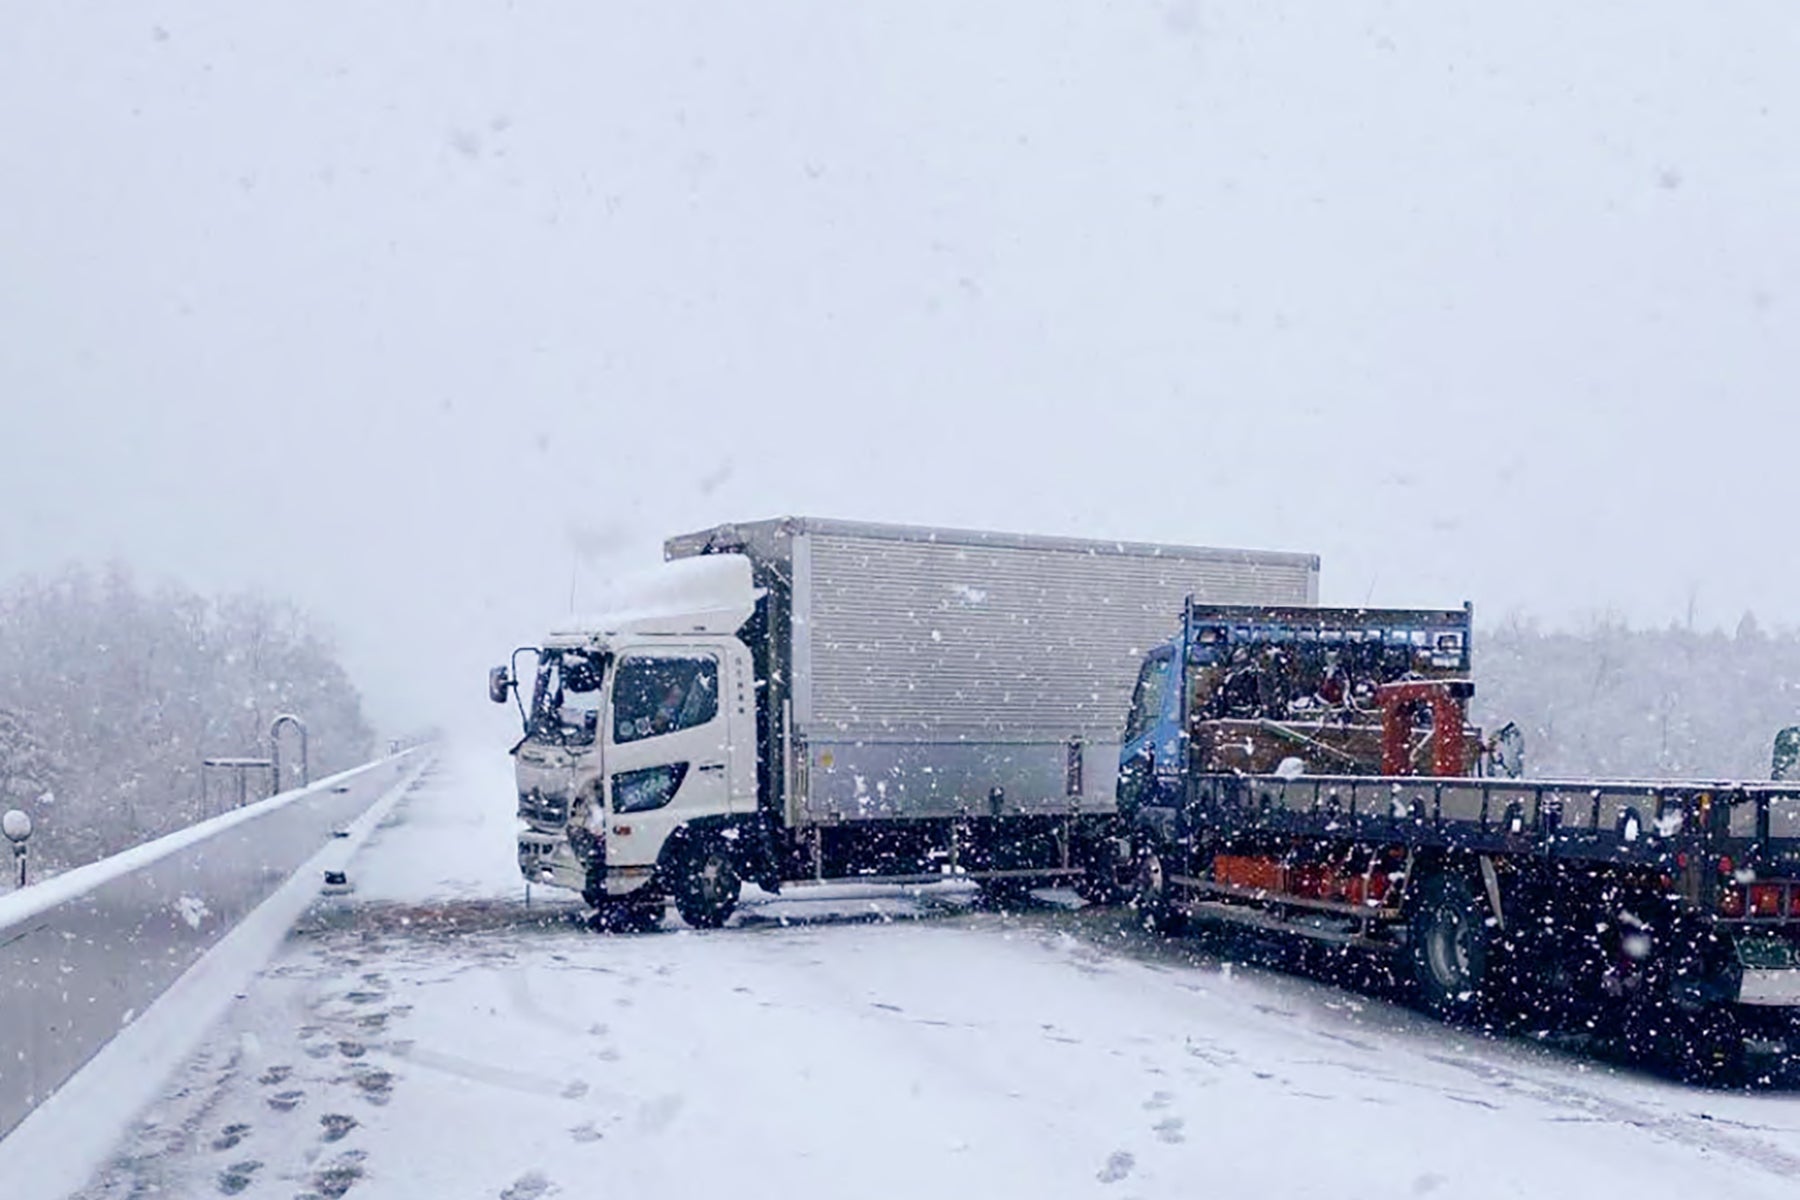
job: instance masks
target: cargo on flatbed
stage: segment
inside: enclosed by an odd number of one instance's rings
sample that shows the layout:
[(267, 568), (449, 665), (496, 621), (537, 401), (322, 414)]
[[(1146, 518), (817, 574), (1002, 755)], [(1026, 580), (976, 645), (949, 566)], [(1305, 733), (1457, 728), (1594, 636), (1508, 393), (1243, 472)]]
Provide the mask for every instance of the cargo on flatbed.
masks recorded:
[(1698, 1074), (1719, 1075), (1740, 1066), (1747, 1037), (1795, 1042), (1800, 990), (1800, 788), (1765, 783), (1516, 779), (1518, 748), (1510, 727), (1488, 739), (1464, 720), (1470, 694), (1470, 610), (1258, 609), (1188, 603), (1180, 635), (1146, 656), (1122, 754), (1121, 795), (1137, 858), (1136, 907), (1148, 926), (1170, 932), (1190, 918), (1234, 923), (1393, 957), (1428, 1007), (1453, 1019), (1535, 1019), (1613, 1035)]

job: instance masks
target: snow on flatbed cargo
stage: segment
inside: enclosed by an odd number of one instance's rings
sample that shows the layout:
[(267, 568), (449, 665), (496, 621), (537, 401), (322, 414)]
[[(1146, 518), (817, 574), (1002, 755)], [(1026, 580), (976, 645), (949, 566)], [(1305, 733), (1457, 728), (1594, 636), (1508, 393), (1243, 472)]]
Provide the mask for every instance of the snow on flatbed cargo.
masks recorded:
[(510, 783), (500, 757), (458, 768), (407, 798), (353, 864), (354, 895), (322, 900), (82, 1195), (409, 1196), (694, 1195), (877, 1197), (910, 1195), (1178, 1197), (1199, 1194), (1284, 1196), (1791, 1196), (1800, 1170), (1800, 1096), (1699, 1091), (1530, 1043), (1466, 1034), (1368, 996), (1207, 957), (1188, 943), (1162, 943), (1127, 932), (1122, 916), (1046, 911), (1015, 918), (971, 910), (967, 891), (942, 887), (915, 898), (838, 891), (827, 899), (763, 899), (724, 931), (597, 936), (582, 925), (580, 905), (536, 893), (527, 908), (510, 864)]

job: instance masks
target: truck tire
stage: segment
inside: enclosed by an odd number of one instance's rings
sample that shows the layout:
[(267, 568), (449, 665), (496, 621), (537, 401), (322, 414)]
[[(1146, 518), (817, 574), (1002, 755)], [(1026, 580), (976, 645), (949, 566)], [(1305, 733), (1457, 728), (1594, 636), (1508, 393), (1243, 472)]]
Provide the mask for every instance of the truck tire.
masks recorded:
[(1488, 999), (1491, 950), (1486, 904), (1466, 878), (1455, 873), (1440, 873), (1427, 878), (1409, 924), (1409, 941), (1414, 979), (1422, 1006), (1443, 1019), (1462, 1022), (1481, 1014)]
[(1745, 1029), (1735, 1012), (1725, 1005), (1689, 1005), (1666, 995), (1639, 996), (1625, 1011), (1618, 1047), (1629, 1057), (1667, 1071), (1686, 1083), (1714, 1086), (1742, 1083), (1749, 1068)]
[(1148, 931), (1165, 935), (1177, 934), (1184, 926), (1184, 917), (1174, 906), (1163, 848), (1153, 843), (1139, 846), (1136, 856), (1137, 868), (1132, 903), (1140, 923)]
[(716, 841), (708, 839), (693, 842), (682, 850), (675, 859), (671, 888), (677, 908), (684, 921), (695, 928), (709, 929), (721, 927), (734, 911), (741, 891), (741, 881), (734, 858)]
[(1685, 1023), (1687, 1035), (1683, 1040), (1673, 1065), (1677, 1073), (1684, 1081), (1710, 1086), (1732, 1085), (1741, 1082), (1748, 1073), (1748, 1058), (1744, 1031), (1733, 1013), (1722, 1007), (1713, 1007), (1687, 1016)]
[(597, 932), (620, 933), (650, 933), (660, 927), (664, 913), (664, 904), (662, 900), (612, 899), (598, 906), (588, 921), (589, 928)]
[(1116, 849), (1117, 843), (1112, 838), (1102, 838), (1084, 845), (1079, 859), (1084, 873), (1075, 880), (1074, 889), (1082, 899), (1093, 905), (1108, 906), (1124, 902), (1132, 896), (1135, 887), (1136, 865), (1129, 856), (1121, 859)]
[(990, 877), (975, 879), (979, 895), (979, 902), (985, 908), (1003, 912), (1012, 912), (1029, 907), (1033, 904), (1032, 891), (1035, 883), (1032, 879), (1020, 877)]

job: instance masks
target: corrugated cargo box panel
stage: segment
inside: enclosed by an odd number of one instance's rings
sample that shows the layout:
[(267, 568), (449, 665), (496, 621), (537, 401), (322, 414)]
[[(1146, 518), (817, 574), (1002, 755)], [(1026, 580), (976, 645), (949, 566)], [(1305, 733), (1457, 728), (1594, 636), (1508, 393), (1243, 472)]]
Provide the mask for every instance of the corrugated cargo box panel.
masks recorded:
[(906, 819), (955, 815), (1108, 811), (1113, 807), (1120, 733), (1142, 653), (1177, 632), (1186, 595), (1218, 603), (1309, 604), (1317, 600), (1316, 555), (1128, 543), (789, 517), (724, 525), (668, 539), (667, 557), (738, 551), (752, 556), (760, 583), (785, 600), (769, 612), (772, 714), (792, 703), (793, 780), (782, 804), (788, 822)]
[(816, 737), (851, 732), (865, 738), (920, 736), (1115, 739), (1122, 726), (1142, 653), (1176, 633), (1187, 594), (1215, 603), (1305, 603), (1316, 589), (1316, 560), (1306, 556), (1193, 551), (1183, 555), (1135, 554), (813, 534), (796, 543), (796, 725)]

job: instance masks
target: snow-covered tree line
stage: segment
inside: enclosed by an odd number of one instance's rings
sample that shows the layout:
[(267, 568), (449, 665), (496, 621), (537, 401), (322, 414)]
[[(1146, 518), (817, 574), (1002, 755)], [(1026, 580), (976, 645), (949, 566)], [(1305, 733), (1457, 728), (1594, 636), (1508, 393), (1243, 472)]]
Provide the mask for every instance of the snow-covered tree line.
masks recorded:
[(1538, 777), (1768, 778), (1773, 737), (1782, 726), (1800, 724), (1800, 633), (1766, 634), (1748, 614), (1731, 635), (1682, 628), (1632, 629), (1614, 617), (1595, 618), (1576, 631), (1551, 631), (1520, 619), (1478, 631), (1475, 641), (1476, 720), (1491, 731), (1510, 718), (1525, 734), (1527, 774)]
[[(22, 581), (0, 592), (0, 806), (24, 806), (34, 817), (33, 853), (49, 866), (68, 867), (103, 856), (222, 811), (237, 798), (224, 777), (209, 780), (203, 796), (201, 758), (211, 756), (265, 756), (270, 722), (280, 712), (298, 713), (308, 725), (314, 778), (368, 758), (373, 740), (356, 691), (321, 634), (294, 607), (252, 595), (210, 599), (170, 584), (142, 588), (121, 568), (98, 575), (74, 568), (52, 579)], [(259, 798), (268, 787), (266, 771), (251, 781), (250, 797)], [(298, 762), (297, 745), (284, 743), (284, 765)]]

